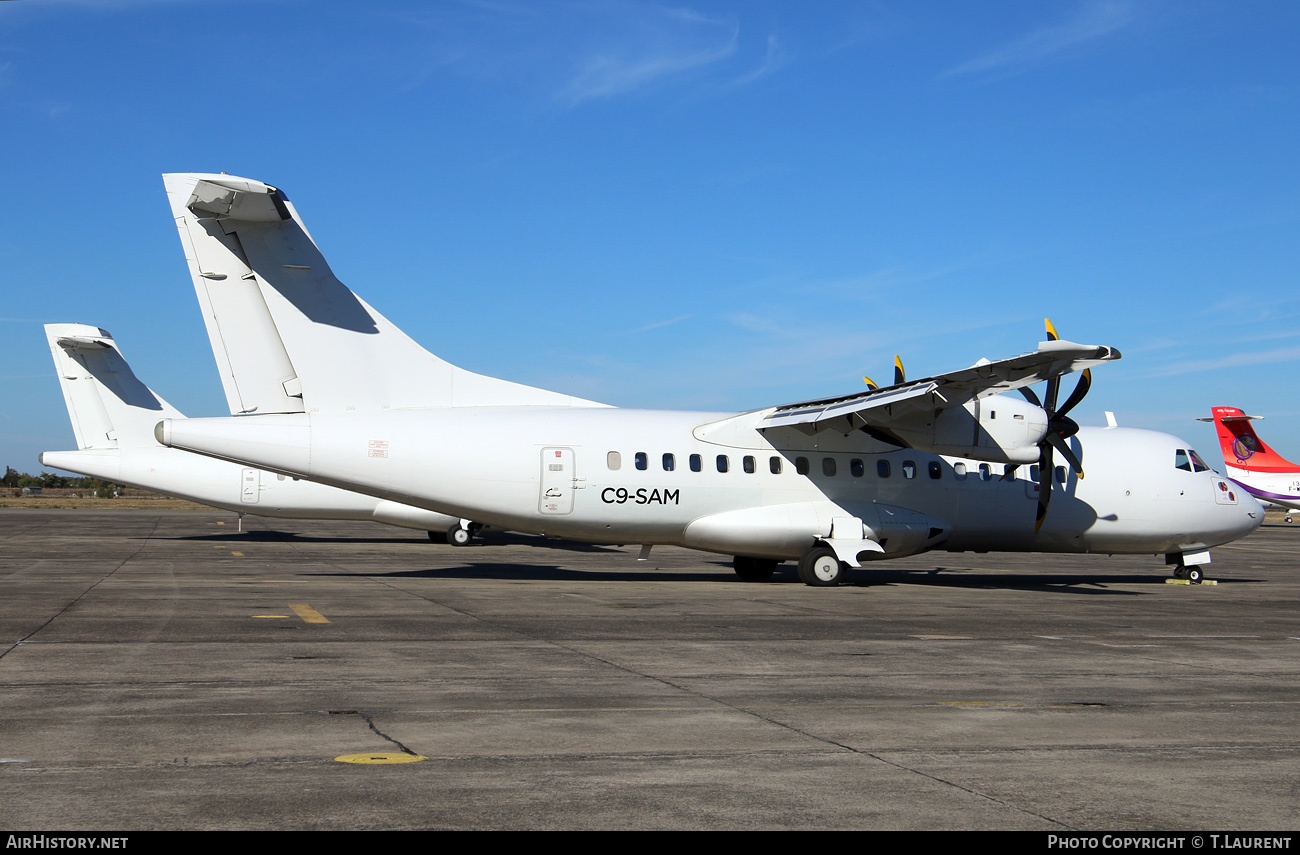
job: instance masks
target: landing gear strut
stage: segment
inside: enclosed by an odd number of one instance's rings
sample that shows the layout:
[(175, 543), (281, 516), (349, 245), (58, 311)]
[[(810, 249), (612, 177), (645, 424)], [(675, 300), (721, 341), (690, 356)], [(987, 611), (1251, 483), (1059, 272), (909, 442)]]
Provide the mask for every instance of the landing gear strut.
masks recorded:
[(816, 546), (804, 553), (797, 566), (797, 572), (801, 581), (808, 585), (822, 587), (840, 585), (845, 579), (845, 566), (831, 548), (820, 546)]

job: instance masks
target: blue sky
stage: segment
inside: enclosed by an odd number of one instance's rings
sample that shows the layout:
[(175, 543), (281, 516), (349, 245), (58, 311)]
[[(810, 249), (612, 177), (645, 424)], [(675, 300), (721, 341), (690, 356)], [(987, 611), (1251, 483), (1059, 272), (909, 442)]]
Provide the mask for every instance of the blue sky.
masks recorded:
[(1050, 316), (1065, 339), (1118, 346), (1126, 358), (1099, 369), (1077, 419), (1172, 431), (1218, 460), (1212, 430), (1192, 420), (1227, 404), (1268, 417), (1259, 430), (1280, 451), (1300, 460), (1300, 408), (1291, 379), (1300, 363), (1300, 168), (1300, 4), (1269, 2), (725, 2), (311, 2), (290, 0), (13, 0), (0, 3), (0, 391), (0, 463), (35, 472), (39, 450), (75, 447), (40, 324), (78, 321), (110, 329), (141, 378), (188, 415), (223, 415), (226, 408), (159, 175), (169, 171), (224, 171), (273, 183), (288, 192), (339, 277), (434, 353), (470, 369), (625, 406), (738, 410), (860, 389), (863, 373), (887, 381), (896, 351), (916, 377), (1031, 350)]

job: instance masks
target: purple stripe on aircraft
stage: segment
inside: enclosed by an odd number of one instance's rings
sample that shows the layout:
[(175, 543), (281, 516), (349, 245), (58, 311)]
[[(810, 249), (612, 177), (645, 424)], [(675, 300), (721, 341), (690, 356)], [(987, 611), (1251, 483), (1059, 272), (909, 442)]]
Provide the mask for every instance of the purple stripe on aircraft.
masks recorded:
[(1292, 507), (1297, 506), (1300, 502), (1294, 495), (1278, 494), (1257, 488), (1251, 486), (1235, 479), (1229, 479), (1233, 483), (1240, 487), (1257, 498), (1264, 498), (1270, 500), (1274, 500)]

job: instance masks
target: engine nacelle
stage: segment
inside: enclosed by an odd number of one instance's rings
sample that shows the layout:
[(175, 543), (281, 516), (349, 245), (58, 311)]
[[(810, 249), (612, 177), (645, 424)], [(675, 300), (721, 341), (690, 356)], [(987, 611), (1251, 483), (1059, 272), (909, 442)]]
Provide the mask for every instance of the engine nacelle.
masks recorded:
[(936, 454), (1001, 463), (1029, 464), (1038, 462), (1039, 446), (1047, 431), (1048, 419), (1046, 410), (1018, 397), (999, 394), (943, 410), (905, 415), (889, 423), (888, 431), (911, 448)]

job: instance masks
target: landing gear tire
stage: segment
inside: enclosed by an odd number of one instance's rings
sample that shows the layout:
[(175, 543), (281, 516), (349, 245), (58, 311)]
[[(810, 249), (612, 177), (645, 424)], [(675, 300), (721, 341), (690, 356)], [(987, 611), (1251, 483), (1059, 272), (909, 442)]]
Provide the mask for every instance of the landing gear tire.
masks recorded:
[(1203, 580), (1203, 573), (1201, 568), (1192, 566), (1194, 567), (1186, 567), (1184, 570), (1185, 577), (1190, 584), (1200, 584)]
[(807, 585), (819, 587), (837, 586), (845, 579), (844, 566), (833, 550), (825, 547), (814, 547), (802, 556), (797, 567), (798, 577)]
[(1288, 513), (1285, 517), (1285, 521), (1288, 525), (1292, 523), (1292, 515)]
[(454, 546), (468, 546), (472, 539), (472, 535), (470, 531), (456, 524), (447, 530), (446, 539), (448, 543)]
[(733, 561), (733, 568), (737, 576), (744, 582), (767, 582), (775, 572), (778, 562), (770, 559), (761, 559), (742, 556), (734, 556)]
[(427, 532), (430, 541), (434, 543), (443, 544), (448, 543), (447, 533), (440, 531), (433, 531), (431, 530)]

